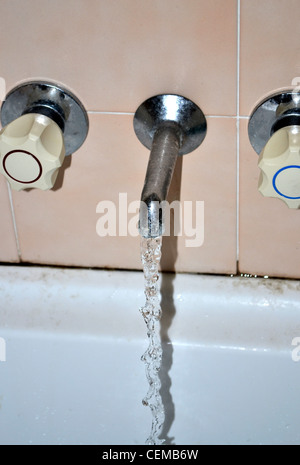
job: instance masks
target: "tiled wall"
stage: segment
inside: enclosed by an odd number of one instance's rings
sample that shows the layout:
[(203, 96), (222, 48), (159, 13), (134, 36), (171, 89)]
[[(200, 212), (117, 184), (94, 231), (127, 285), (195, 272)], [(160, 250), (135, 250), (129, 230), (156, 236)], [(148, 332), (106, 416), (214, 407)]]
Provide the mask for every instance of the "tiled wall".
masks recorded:
[(169, 200), (179, 198), (183, 201), (204, 201), (204, 244), (200, 247), (186, 247), (186, 237), (164, 239), (163, 268), (189, 272), (222, 273), (241, 273), (300, 278), (300, 216), (298, 210), (290, 210), (278, 200), (263, 198), (257, 191), (258, 172), (256, 155), (249, 143), (247, 133), (248, 116), (257, 102), (274, 90), (291, 86), (292, 80), (300, 74), (299, 37), (300, 0), (0, 0), (0, 75), (6, 80), (7, 90), (24, 80), (40, 78), (59, 82), (72, 89), (83, 102), (89, 112), (90, 126), (88, 138), (80, 150), (66, 160), (63, 171), (55, 190), (46, 192), (36, 191), (10, 192), (4, 179), (0, 178), (0, 262), (27, 262), (79, 266), (139, 269), (139, 237), (99, 237), (96, 232), (96, 205), (103, 200), (111, 200), (118, 205), (120, 193), (126, 193), (128, 203), (140, 199), (149, 153), (136, 138), (132, 124), (134, 111), (146, 98), (159, 93), (179, 93), (195, 101), (207, 116), (208, 126), (207, 137), (200, 148), (179, 160)]

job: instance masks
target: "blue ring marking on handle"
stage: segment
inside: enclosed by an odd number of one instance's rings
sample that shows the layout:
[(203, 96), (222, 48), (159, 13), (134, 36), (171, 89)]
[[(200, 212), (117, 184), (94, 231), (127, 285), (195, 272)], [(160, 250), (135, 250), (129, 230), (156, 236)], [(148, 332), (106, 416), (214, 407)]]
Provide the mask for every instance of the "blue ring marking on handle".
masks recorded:
[(285, 167), (284, 167), (277, 171), (278, 172), (274, 175), (272, 183), (273, 185), (274, 190), (280, 195), (285, 198), (290, 199), (300, 199), (300, 196), (296, 197), (293, 197), (287, 196), (281, 193), (276, 186), (276, 179), (279, 174), (279, 173), (283, 171), (291, 168), (295, 168), (300, 169), (300, 166), (298, 165), (290, 165)]

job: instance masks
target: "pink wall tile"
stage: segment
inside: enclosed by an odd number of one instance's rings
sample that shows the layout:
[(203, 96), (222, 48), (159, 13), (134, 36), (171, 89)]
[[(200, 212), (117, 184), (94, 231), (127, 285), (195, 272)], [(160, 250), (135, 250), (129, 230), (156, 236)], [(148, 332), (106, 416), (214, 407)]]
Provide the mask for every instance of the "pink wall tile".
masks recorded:
[(181, 271), (217, 273), (223, 273), (228, 274), (236, 272), (236, 240), (236, 175), (236, 119), (208, 118), (208, 125), (207, 136), (202, 145), (196, 152), (183, 157), (181, 199), (183, 201), (204, 201), (204, 241), (202, 247), (186, 247), (187, 236), (178, 238), (178, 256), (177, 269)]
[[(90, 114), (90, 133), (86, 142), (79, 151), (66, 160), (72, 164), (65, 169), (62, 188), (45, 192), (33, 190), (28, 192), (14, 192), (13, 194), (23, 260), (38, 263), (46, 263), (64, 265), (140, 269), (139, 247), (140, 241), (139, 237), (120, 237), (118, 229), (116, 237), (99, 237), (96, 232), (96, 222), (103, 214), (96, 214), (96, 206), (101, 201), (112, 201), (116, 206), (119, 215), (119, 193), (127, 194), (127, 205), (133, 201), (139, 201), (144, 181), (149, 154), (136, 137), (133, 130), (132, 116)], [(164, 248), (169, 252), (164, 254), (163, 269), (172, 269), (175, 261), (171, 254), (177, 252), (178, 256), (174, 266), (177, 271), (200, 271), (222, 273), (233, 273), (236, 269), (236, 238), (235, 143), (235, 120), (212, 118), (207, 122), (210, 135), (199, 149), (183, 158), (182, 163), (181, 190), (181, 200), (194, 202), (198, 200), (205, 202), (204, 245), (196, 248), (186, 248), (185, 237), (179, 237), (174, 249), (174, 239), (164, 239)], [(217, 150), (222, 140), (224, 143), (224, 151)], [(129, 213), (128, 220), (132, 219), (134, 214)]]
[(257, 187), (260, 170), (257, 165), (258, 156), (251, 146), (248, 138), (247, 121), (241, 121), (240, 153), (240, 253), (239, 268), (240, 272), (253, 274), (279, 277), (300, 278), (300, 238), (299, 234), (300, 228), (300, 216), (298, 210), (290, 209), (281, 200), (262, 196), (258, 191)]
[(0, 227), (0, 262), (18, 262), (19, 260), (18, 252), (17, 248), (11, 210), (10, 205), (6, 180), (1, 176), (0, 179), (0, 212), (1, 216)]
[[(29, 0), (19, 16), (15, 13), (23, 2), (13, 0), (1, 3), (1, 73), (10, 88), (18, 82), (33, 77), (55, 80), (71, 88), (89, 109), (97, 112), (90, 114), (91, 129), (87, 140), (81, 150), (66, 161), (62, 188), (47, 192), (13, 192), (22, 259), (37, 263), (139, 269), (139, 237), (99, 237), (96, 232), (97, 219), (96, 206), (102, 199), (118, 203), (120, 193), (127, 193), (127, 203), (139, 199), (145, 175), (149, 152), (137, 140), (132, 127), (132, 114), (102, 114), (98, 112), (116, 112), (133, 113), (142, 101), (154, 94), (166, 92), (180, 93), (194, 100), (207, 115), (223, 115), (227, 118), (208, 118), (207, 139), (195, 153), (185, 156), (178, 165), (169, 199), (180, 196), (181, 200), (204, 201), (204, 244), (197, 248), (186, 248), (185, 237), (164, 239), (163, 269), (192, 272), (235, 273), (237, 241), (236, 232), (236, 119), (230, 116), (236, 116), (237, 74), (237, 0), (166, 0), (162, 1), (128, 0), (52, 1), (40, 0)], [(300, 7), (299, 0), (240, 0), (240, 115), (248, 115), (261, 98), (279, 88), (289, 87), (300, 71), (297, 59), (299, 36), (298, 22)], [(299, 277), (298, 215), (279, 201), (262, 197), (257, 190), (257, 157), (248, 140), (247, 121), (241, 120), (240, 148), (239, 243), (240, 272), (274, 276)], [(13, 26), (14, 34), (6, 34)]]
[[(298, 21), (300, 12), (300, 4), (298, 0), (241, 0), (241, 45), (240, 68), (240, 114), (249, 115), (254, 107), (268, 95), (281, 88), (291, 87), (292, 81), (300, 75), (300, 70), (298, 60), (298, 45), (300, 37)], [(257, 185), (260, 171), (257, 166), (258, 157), (249, 142), (247, 128), (247, 121), (241, 121), (240, 154), (240, 222), (239, 267), (241, 272), (246, 273), (281, 277), (300, 278), (299, 268), (300, 250), (299, 234), (300, 218), (297, 210), (290, 210), (284, 203), (279, 200), (264, 197), (258, 192)]]
[(13, 193), (23, 260), (38, 263), (46, 263), (64, 265), (128, 268), (137, 268), (139, 264), (139, 244), (136, 239), (120, 237), (99, 237), (96, 232), (96, 224), (99, 216), (96, 212), (96, 206), (100, 201), (108, 200), (118, 204), (119, 192), (129, 192), (128, 203), (137, 198), (148, 159), (143, 155), (132, 129), (132, 116), (90, 115), (90, 130), (88, 138), (80, 150), (65, 160), (65, 169), (62, 183), (58, 182), (58, 189), (46, 192), (34, 190)]
[(200, 100), (205, 113), (216, 115), (233, 115), (236, 107), (236, 0), (154, 0), (91, 0), (87, 1), (71, 0), (27, 0), (25, 9), (23, 0), (12, 0), (8, 2), (1, 2), (1, 27), (0, 31), (1, 53), (1, 75), (6, 79), (8, 88), (23, 80), (34, 77), (50, 79), (66, 84), (81, 98), (89, 110), (134, 112), (138, 105), (147, 98), (158, 93), (180, 93), (196, 101)]
[[(234, 115), (236, 108), (236, 0), (187, 0), (143, 1), (139, 0), (107, 1), (103, 0), (51, 2), (44, 0), (29, 0), (21, 15), (15, 14), (23, 3), (19, 0), (1, 4), (1, 15), (4, 26), (0, 31), (2, 73), (8, 89), (18, 82), (34, 77), (54, 80), (71, 88), (89, 110), (112, 112), (134, 112), (141, 102), (151, 95), (166, 92), (180, 93), (194, 100), (206, 114), (221, 115)], [(96, 233), (96, 205), (102, 200), (109, 200), (118, 204), (119, 193), (127, 193), (129, 202), (140, 199), (149, 153), (137, 140), (132, 127), (132, 115), (101, 115), (93, 112), (90, 116), (91, 129), (87, 140), (79, 152), (66, 160), (62, 188), (47, 192), (36, 191), (13, 193), (22, 257), (24, 261), (65, 265), (129, 268), (140, 268), (139, 253), (139, 238), (123, 237), (99, 237)], [(178, 238), (178, 258), (174, 268), (182, 271), (233, 272), (236, 267), (236, 216), (235, 179), (236, 175), (235, 120), (212, 118), (209, 122), (209, 133), (203, 146), (194, 154), (183, 160), (181, 182), (182, 200), (205, 201), (205, 238), (203, 246), (196, 249), (185, 247), (185, 238)], [(165, 252), (162, 266), (166, 269), (173, 269), (174, 241), (164, 240)], [(226, 146), (221, 153), (217, 143), (226, 139)], [(231, 166), (221, 163), (224, 153)], [(13, 29), (15, 34), (6, 34)]]
[[(258, 101), (275, 90), (281, 88), (291, 87), (293, 79), (300, 76), (299, 53), (300, 32), (299, 27), (300, 5), (299, 0), (241, 0), (241, 32), (240, 97), (240, 113), (248, 116)], [(300, 77), (298, 84), (300, 86)]]

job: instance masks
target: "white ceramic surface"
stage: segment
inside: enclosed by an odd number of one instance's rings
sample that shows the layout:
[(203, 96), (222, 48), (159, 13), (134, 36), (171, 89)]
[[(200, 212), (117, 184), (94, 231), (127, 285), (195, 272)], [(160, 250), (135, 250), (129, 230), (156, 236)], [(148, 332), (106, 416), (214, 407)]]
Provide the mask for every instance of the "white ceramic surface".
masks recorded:
[[(138, 309), (144, 302), (142, 272), (126, 272), (4, 266), (0, 268), (0, 340), (5, 342), (5, 361), (0, 361), (0, 444), (92, 444), (119, 445), (144, 444), (150, 431), (151, 417), (149, 409), (143, 406), (141, 401), (147, 390), (144, 367), (139, 358), (147, 347), (146, 328)], [(293, 361), (292, 356), (300, 353), (292, 343), (300, 334), (300, 283), (295, 281), (192, 275), (163, 275), (162, 292), (164, 348), (163, 367), (161, 371), (166, 418), (163, 434), (167, 444), (190, 445), (213, 444), (300, 444), (299, 390), (300, 380), (300, 362)]]

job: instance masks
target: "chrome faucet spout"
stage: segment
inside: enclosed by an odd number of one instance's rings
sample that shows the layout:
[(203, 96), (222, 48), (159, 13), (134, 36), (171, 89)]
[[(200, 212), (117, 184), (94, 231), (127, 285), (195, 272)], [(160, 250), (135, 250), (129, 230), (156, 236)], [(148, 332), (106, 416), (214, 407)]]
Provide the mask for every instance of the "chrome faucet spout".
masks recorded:
[(157, 237), (163, 235), (163, 212), (161, 202), (165, 201), (168, 193), (181, 144), (182, 136), (180, 126), (175, 123), (164, 123), (154, 134), (152, 147), (150, 155), (143, 190), (141, 196), (141, 203), (139, 225), (140, 234), (144, 237)]
[(142, 191), (139, 222), (139, 231), (141, 236), (147, 238), (153, 238), (164, 235), (164, 207), (173, 175), (178, 155), (184, 155), (196, 149), (204, 140), (206, 133), (206, 119), (199, 107), (188, 99), (179, 95), (167, 94), (153, 97), (145, 101), (136, 111), (134, 119), (134, 129), (139, 140), (151, 151), (147, 168), (144, 186)]
[(140, 205), (139, 222), (139, 232), (142, 237), (147, 238), (153, 238), (162, 236), (164, 232), (163, 225), (163, 215), (160, 200), (154, 195), (149, 195), (145, 200), (141, 201)]

